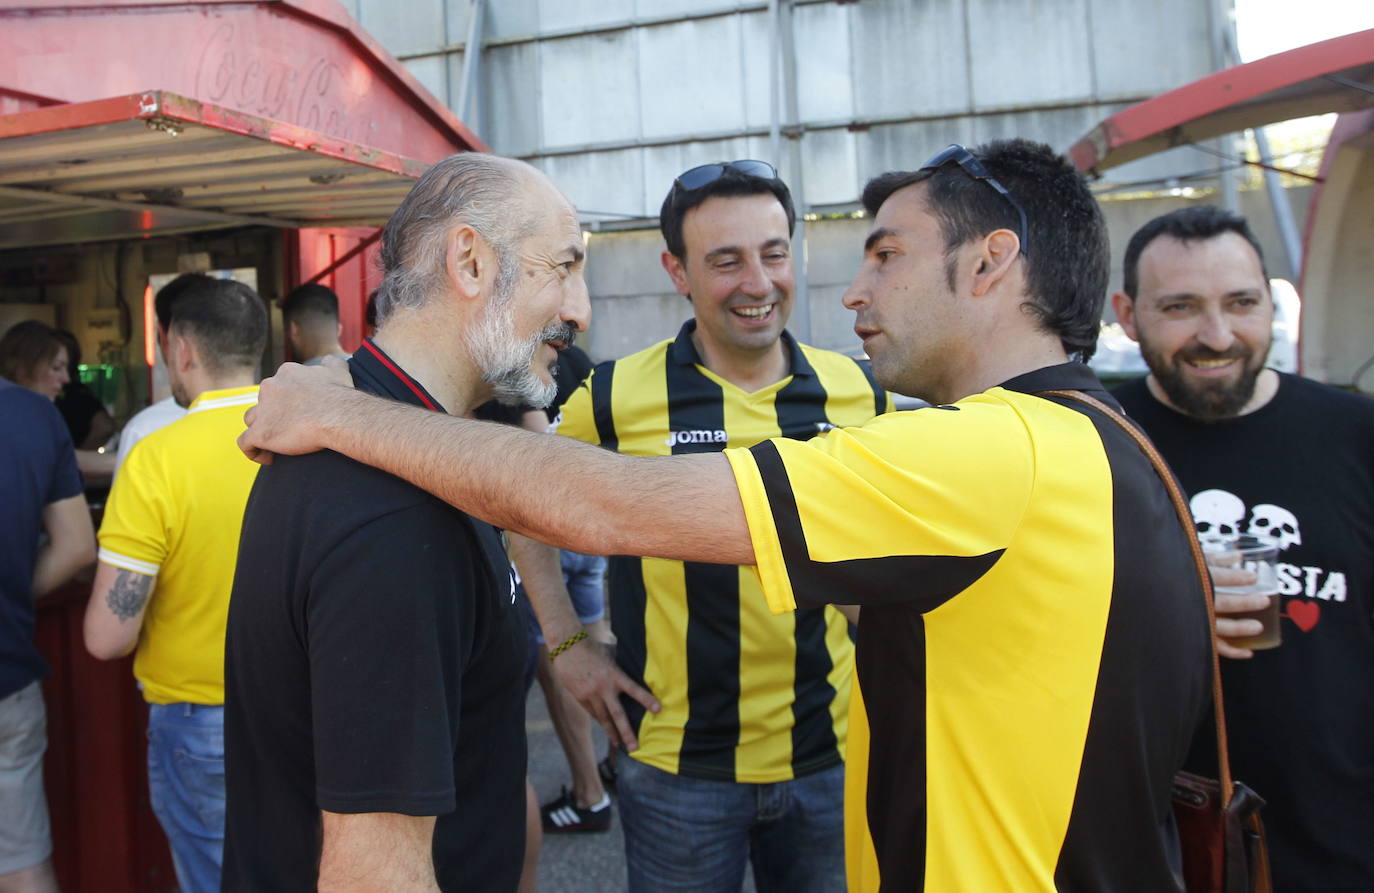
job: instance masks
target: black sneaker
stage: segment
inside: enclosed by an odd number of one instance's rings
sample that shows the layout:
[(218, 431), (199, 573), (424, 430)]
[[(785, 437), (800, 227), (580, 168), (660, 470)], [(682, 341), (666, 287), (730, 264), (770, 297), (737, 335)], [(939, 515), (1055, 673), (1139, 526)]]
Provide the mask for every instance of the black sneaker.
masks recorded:
[(557, 799), (540, 807), (544, 833), (577, 832), (603, 832), (609, 830), (611, 823), (611, 802), (609, 796), (604, 794), (600, 803), (588, 808), (581, 807), (577, 804), (573, 793), (565, 787)]

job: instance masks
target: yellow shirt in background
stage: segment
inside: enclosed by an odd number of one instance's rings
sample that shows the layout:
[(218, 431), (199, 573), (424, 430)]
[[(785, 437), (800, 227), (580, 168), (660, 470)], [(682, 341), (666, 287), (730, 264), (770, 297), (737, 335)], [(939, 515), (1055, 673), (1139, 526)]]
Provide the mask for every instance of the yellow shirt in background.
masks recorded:
[(145, 437), (128, 456), (111, 490), (99, 536), (99, 559), (112, 566), (156, 577), (137, 647), (133, 670), (147, 701), (160, 704), (184, 702), (222, 705), (225, 626), (244, 509), (258, 469), (237, 447), (236, 438), (244, 429), (243, 415), (257, 400), (257, 386), (203, 392), (191, 405), (185, 417)]

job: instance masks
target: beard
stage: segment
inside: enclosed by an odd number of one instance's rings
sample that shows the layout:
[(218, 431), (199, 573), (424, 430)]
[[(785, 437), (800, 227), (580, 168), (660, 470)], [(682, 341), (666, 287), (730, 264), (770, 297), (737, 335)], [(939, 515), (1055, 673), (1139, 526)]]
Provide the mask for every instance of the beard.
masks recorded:
[(494, 397), (507, 406), (525, 406), (538, 409), (550, 406), (557, 394), (557, 384), (554, 375), (555, 361), (548, 366), (549, 379), (547, 383), (541, 380), (532, 367), (535, 354), (541, 344), (552, 341), (566, 345), (572, 343), (577, 331), (571, 323), (553, 323), (523, 340), (514, 334), (514, 314), (513, 297), (515, 277), (500, 275), (496, 281), (492, 299), (478, 324), (464, 331), (463, 339), (485, 382), (491, 385)]
[[(1141, 351), (1152, 374), (1173, 405), (1188, 416), (1204, 422), (1215, 422), (1234, 417), (1247, 405), (1253, 396), (1259, 374), (1263, 370), (1269, 347), (1267, 342), (1259, 352), (1238, 341), (1228, 350), (1219, 352), (1200, 346), (1180, 350), (1171, 357), (1166, 357), (1143, 337), (1140, 342)], [(1218, 360), (1241, 359), (1240, 374), (1233, 379), (1208, 381), (1190, 378), (1183, 368), (1188, 360)]]

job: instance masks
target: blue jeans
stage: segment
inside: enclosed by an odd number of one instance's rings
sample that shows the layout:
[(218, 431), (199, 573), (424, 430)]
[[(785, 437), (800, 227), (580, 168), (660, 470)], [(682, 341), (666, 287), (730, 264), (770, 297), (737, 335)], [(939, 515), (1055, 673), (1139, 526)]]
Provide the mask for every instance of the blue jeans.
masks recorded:
[[(563, 578), (574, 610), (582, 624), (590, 624), (602, 620), (605, 616), (604, 581), (607, 565), (606, 557), (586, 555), (566, 550), (560, 550), (560, 562)], [(528, 614), (529, 630), (537, 644), (544, 644), (542, 631), (531, 609)]]
[(166, 705), (150, 704), (148, 731), (148, 772), (152, 806), (170, 844), (181, 893), (219, 893), (225, 822), (225, 782), (223, 729), (223, 707), (178, 703)]
[(740, 893), (747, 859), (752, 866), (758, 893), (833, 893), (845, 890), (843, 824), (843, 764), (787, 782), (753, 784), (706, 780), (671, 774), (640, 762), (622, 753), (617, 763), (617, 790), (625, 842), (629, 893), (656, 893), (660, 891), (698, 891), (702, 893)]

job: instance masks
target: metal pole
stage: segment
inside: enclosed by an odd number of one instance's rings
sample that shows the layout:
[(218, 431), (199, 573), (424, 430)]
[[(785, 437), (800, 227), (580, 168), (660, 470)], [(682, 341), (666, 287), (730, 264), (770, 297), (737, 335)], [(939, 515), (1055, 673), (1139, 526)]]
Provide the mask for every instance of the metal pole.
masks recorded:
[(482, 51), (485, 0), (471, 0), (470, 17), (464, 52), (463, 70), (458, 109), (459, 118), (472, 132), (480, 134), (480, 59)]
[(781, 165), (781, 39), (778, 0), (768, 0), (768, 16), (770, 40), (770, 129), (770, 162), (776, 166)]
[[(1279, 234), (1283, 243), (1292, 279), (1296, 279), (1301, 274), (1303, 262), (1301, 239), (1278, 172), (1266, 167), (1263, 171), (1266, 189)], [(1259, 126), (1252, 131), (1262, 164), (1273, 165), (1273, 159), (1264, 129)]]
[[(1234, 0), (1216, 0), (1211, 6), (1211, 32), (1214, 67), (1218, 72), (1234, 65)], [(1237, 156), (1234, 137), (1226, 136), (1215, 140), (1214, 149), (1227, 157), (1218, 162), (1218, 176), (1223, 208), (1234, 213), (1240, 213), (1240, 205), (1238, 179), (1239, 173), (1232, 162), (1228, 160)]]
[(808, 256), (805, 217), (809, 210), (805, 198), (801, 145), (802, 131), (799, 120), (792, 0), (778, 0), (779, 4), (782, 57), (789, 145), (789, 170), (788, 181), (796, 214), (796, 226), (793, 240), (798, 253), (794, 266), (796, 274), (795, 298), (789, 328), (800, 341), (809, 342), (811, 338), (811, 328), (807, 262)]

